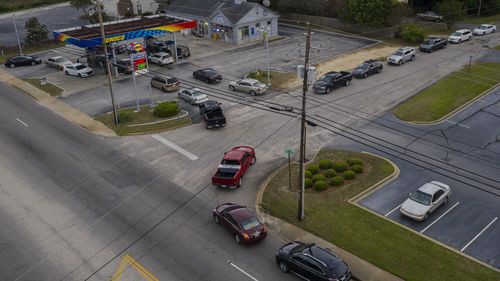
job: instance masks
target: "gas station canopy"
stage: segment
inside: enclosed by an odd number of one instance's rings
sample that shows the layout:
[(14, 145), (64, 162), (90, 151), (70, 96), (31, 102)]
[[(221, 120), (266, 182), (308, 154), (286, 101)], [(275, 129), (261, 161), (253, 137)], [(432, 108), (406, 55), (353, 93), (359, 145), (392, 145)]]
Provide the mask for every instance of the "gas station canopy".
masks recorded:
[[(104, 23), (105, 37), (106, 43), (116, 42), (126, 40), (145, 37), (188, 29), (196, 27), (196, 21), (183, 20), (168, 17), (161, 15), (146, 16), (148, 17), (127, 19), (108, 22)], [(53, 30), (53, 35), (56, 40), (75, 45), (79, 47), (84, 48), (102, 45), (102, 42), (99, 24), (92, 24), (83, 26), (58, 30)]]

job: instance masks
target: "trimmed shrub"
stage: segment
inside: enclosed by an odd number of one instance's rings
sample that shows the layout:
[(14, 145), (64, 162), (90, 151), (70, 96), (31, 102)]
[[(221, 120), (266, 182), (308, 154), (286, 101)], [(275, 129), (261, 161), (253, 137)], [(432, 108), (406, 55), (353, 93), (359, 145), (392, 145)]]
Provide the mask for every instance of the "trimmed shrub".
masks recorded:
[(329, 169), (324, 172), (324, 173), (327, 178), (331, 178), (336, 176), (336, 173), (334, 169)]
[(305, 178), (312, 178), (313, 175), (312, 174), (309, 170), (306, 170), (305, 173)]
[(118, 113), (119, 122), (121, 123), (125, 123), (133, 120), (134, 116), (134, 113), (130, 111), (122, 111)]
[(355, 165), (352, 166), (351, 169), (353, 171), (357, 174), (359, 174), (363, 173), (363, 166), (355, 164)]
[(347, 160), (347, 163), (351, 166), (355, 165), (359, 165), (363, 166), (363, 161), (359, 158), (351, 158)]
[(169, 102), (163, 102), (157, 105), (154, 110), (154, 116), (161, 117), (171, 117), (176, 116), (179, 112), (179, 108), (176, 101), (171, 101)]
[(307, 169), (309, 171), (314, 175), (319, 173), (320, 171), (320, 170), (319, 166), (315, 164), (311, 164)]
[(305, 178), (304, 185), (305, 183), (305, 188), (311, 188), (313, 185), (313, 183), (312, 179), (308, 178)]
[(343, 184), (344, 182), (343, 178), (339, 176), (334, 176), (336, 177), (331, 178), (329, 182), (330, 186), (339, 186)]
[(320, 169), (324, 170), (329, 169), (333, 167), (333, 165), (332, 161), (328, 160), (321, 160), (320, 159), (319, 164)]
[(336, 172), (343, 172), (348, 170), (349, 169), (349, 165), (346, 163), (342, 161), (340, 161), (333, 164), (335, 165), (333, 167)]
[(356, 173), (354, 171), (350, 170), (343, 172), (343, 178), (347, 180), (351, 180), (356, 178)]
[(422, 27), (419, 26), (415, 24), (409, 24), (405, 26), (404, 26), (401, 32), (401, 37), (402, 37), (404, 41), (415, 44), (420, 43), (425, 39), (425, 33)]
[(323, 181), (327, 180), (324, 178), (326, 177), (321, 174), (317, 174), (312, 177), (312, 180), (315, 184), (318, 181)]
[(316, 191), (323, 191), (327, 189), (327, 185), (328, 186), (326, 181), (322, 180), (321, 180), (319, 181), (318, 181), (314, 183), (314, 187)]

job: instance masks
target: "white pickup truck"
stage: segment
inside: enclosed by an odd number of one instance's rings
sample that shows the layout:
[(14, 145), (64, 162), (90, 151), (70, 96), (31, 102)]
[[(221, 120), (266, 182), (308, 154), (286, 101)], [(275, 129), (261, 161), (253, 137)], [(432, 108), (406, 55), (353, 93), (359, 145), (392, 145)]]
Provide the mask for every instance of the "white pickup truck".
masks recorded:
[(438, 22), (443, 20), (443, 16), (439, 15), (434, 12), (430, 11), (429, 11), (425, 13), (417, 13), (417, 18), (422, 19), (420, 20), (434, 21)]

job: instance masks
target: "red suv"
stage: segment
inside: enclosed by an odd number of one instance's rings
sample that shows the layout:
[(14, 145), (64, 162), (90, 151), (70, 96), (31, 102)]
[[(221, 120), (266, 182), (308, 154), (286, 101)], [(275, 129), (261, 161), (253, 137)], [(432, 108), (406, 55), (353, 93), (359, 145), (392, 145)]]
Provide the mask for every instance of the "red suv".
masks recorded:
[(216, 223), (224, 225), (227, 228), (233, 233), (235, 241), (240, 244), (248, 244), (266, 238), (267, 233), (262, 223), (258, 220), (256, 216), (249, 211), (246, 207), (232, 203), (225, 203), (220, 205), (213, 210), (213, 216)]

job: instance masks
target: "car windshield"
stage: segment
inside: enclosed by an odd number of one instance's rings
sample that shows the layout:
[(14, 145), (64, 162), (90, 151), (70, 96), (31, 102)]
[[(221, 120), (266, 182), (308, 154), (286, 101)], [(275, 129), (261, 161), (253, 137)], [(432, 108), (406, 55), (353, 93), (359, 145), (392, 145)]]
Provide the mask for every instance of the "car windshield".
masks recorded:
[(398, 56), (403, 56), (403, 52), (401, 51), (395, 51), (397, 52), (393, 53), (393, 55)]
[(461, 36), (461, 33), (455, 32), (451, 35), (454, 36)]
[(244, 230), (249, 230), (260, 225), (260, 222), (254, 217), (249, 218), (249, 219), (242, 222), (241, 223), (242, 226)]
[(84, 65), (77, 65), (76, 68), (78, 70), (84, 69), (88, 67)]
[(364, 63), (360, 65), (357, 67), (361, 69), (365, 69), (369, 68), (370, 64), (366, 63)]
[(487, 26), (480, 26), (477, 28), (482, 29), (487, 29)]
[(195, 98), (196, 97), (204, 95), (203, 93), (197, 91), (193, 91), (192, 94)]
[(203, 71), (205, 74), (215, 75), (217, 74), (215, 70), (211, 69), (207, 69)]
[(432, 196), (431, 195), (418, 190), (415, 192), (410, 194), (410, 199), (414, 201), (427, 206), (430, 205), (431, 200)]
[(429, 40), (426, 40), (421, 44), (425, 45), (429, 45), (433, 43)]
[(176, 78), (169, 78), (168, 80), (167, 78), (167, 83), (172, 84), (173, 83), (177, 83), (178, 81), (178, 79)]

